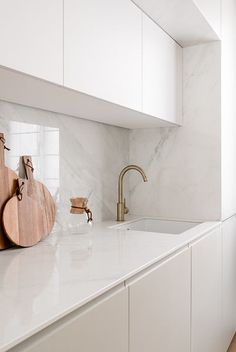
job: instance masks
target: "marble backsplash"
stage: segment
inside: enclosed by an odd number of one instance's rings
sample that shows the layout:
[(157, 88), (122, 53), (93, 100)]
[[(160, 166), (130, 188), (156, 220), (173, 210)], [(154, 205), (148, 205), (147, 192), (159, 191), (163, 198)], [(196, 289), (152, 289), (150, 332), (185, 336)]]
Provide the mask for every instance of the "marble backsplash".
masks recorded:
[(103, 124), (75, 118), (37, 109), (30, 108), (6, 102), (0, 100), (0, 131), (6, 133), (7, 145), (11, 148), (11, 152), (6, 152), (6, 164), (16, 170), (18, 169), (20, 155), (32, 155), (35, 169), (35, 177), (45, 183), (53, 195), (58, 208), (57, 220), (59, 224), (66, 222), (69, 215), (70, 197), (82, 196), (89, 197), (89, 205), (93, 211), (95, 221), (114, 219), (116, 215), (117, 187), (118, 175), (122, 168), (127, 165), (129, 157), (129, 134), (128, 130)]
[(183, 83), (183, 126), (179, 128), (161, 128), (130, 131), (130, 162), (142, 165), (150, 181), (144, 184), (137, 174), (130, 175), (130, 208), (133, 214), (137, 215), (156, 216), (172, 219), (197, 220), (217, 220), (221, 218), (221, 159), (220, 104), (220, 42), (214, 42), (183, 49), (184, 70)]

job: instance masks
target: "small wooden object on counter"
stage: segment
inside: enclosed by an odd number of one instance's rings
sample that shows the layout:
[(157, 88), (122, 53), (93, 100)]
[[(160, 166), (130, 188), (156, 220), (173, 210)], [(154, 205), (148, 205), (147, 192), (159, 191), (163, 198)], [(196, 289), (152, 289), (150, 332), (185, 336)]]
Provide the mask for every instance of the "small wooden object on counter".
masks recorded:
[(6, 233), (10, 240), (15, 244), (22, 247), (29, 247), (34, 245), (40, 241), (42, 237), (45, 233), (45, 228), (44, 223), (43, 212), (38, 202), (28, 195), (27, 189), (27, 185), (28, 181), (23, 179), (18, 179), (17, 183), (18, 183), (16, 195), (13, 196), (6, 204), (3, 211), (3, 225)]
[[(4, 134), (0, 132), (0, 217), (2, 218), (3, 211), (5, 204), (8, 200), (14, 194), (16, 187), (17, 180), (17, 176), (15, 172), (9, 168), (5, 166), (5, 149), (9, 149), (5, 146), (5, 141)], [(12, 245), (11, 244), (9, 240), (6, 236), (1, 221), (0, 223), (0, 249), (4, 249), (8, 248)]]
[(28, 180), (27, 185), (27, 195), (37, 201), (42, 210), (43, 214), (43, 222), (45, 231), (42, 235), (42, 239), (48, 236), (52, 230), (54, 225), (56, 213), (56, 209), (54, 201), (50, 193), (46, 187), (40, 182), (35, 180), (33, 173), (34, 170), (31, 156), (21, 156), (21, 162), (23, 163), (26, 179)]
[(82, 214), (86, 213), (88, 218), (87, 222), (92, 222), (92, 211), (87, 207), (88, 201), (88, 199), (86, 198), (79, 197), (77, 198), (72, 198), (70, 199), (71, 203), (71, 208), (70, 213), (73, 214)]

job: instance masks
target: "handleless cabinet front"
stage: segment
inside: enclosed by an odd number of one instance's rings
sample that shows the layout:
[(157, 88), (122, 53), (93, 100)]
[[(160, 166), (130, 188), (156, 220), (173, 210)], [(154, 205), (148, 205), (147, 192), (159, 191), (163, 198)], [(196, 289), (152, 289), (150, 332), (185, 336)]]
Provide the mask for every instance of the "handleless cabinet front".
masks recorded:
[(16, 0), (0, 0), (0, 65), (56, 83), (63, 84), (63, 0)]
[(190, 251), (186, 249), (164, 262), (130, 284), (129, 288), (130, 320), (130, 352), (142, 352), (146, 351), (151, 352), (190, 352)]
[(225, 220), (222, 225), (223, 262), (223, 293), (222, 291), (223, 297), (223, 344), (226, 351), (235, 333), (236, 329), (236, 215), (235, 215), (229, 219)]
[(155, 23), (143, 13), (143, 112), (150, 115), (178, 124), (182, 124), (182, 48), (171, 38)]
[(85, 307), (77, 311), (70, 314), (17, 346), (10, 350), (12, 352), (98, 352), (128, 352), (128, 290), (122, 288), (110, 294), (106, 294), (105, 298), (101, 298), (96, 302), (91, 302), (90, 307)]
[(142, 19), (141, 12), (131, 1), (125, 0), (64, 0), (64, 80), (65, 86), (108, 101), (130, 108), (141, 111), (141, 27)]
[(192, 245), (192, 329), (192, 352), (224, 352), (222, 345), (222, 248), (220, 227)]

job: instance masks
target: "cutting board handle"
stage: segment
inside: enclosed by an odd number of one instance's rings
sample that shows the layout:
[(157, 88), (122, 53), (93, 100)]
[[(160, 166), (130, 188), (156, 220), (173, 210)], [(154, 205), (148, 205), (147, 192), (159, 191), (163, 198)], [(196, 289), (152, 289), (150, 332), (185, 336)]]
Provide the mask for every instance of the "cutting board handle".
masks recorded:
[(26, 177), (29, 180), (33, 180), (34, 178), (34, 174), (33, 176), (34, 169), (31, 156), (23, 156), (21, 157), (24, 168), (25, 173)]
[(22, 201), (23, 197), (23, 192), (25, 183), (23, 179), (18, 178), (17, 182), (16, 195), (18, 199), (18, 201)]
[(5, 140), (4, 133), (0, 133), (0, 167), (6, 166), (5, 165), (5, 160), (4, 151), (5, 149), (9, 151), (10, 149), (6, 147), (5, 142)]

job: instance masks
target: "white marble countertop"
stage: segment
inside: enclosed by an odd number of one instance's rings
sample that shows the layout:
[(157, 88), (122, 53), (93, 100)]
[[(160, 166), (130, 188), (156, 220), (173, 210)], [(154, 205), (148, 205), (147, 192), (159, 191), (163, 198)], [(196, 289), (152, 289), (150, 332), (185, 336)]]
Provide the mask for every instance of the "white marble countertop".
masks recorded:
[(65, 233), (52, 234), (44, 241), (33, 247), (25, 249), (11, 249), (0, 253), (0, 352), (5, 351), (19, 343), (69, 313), (78, 308), (146, 268), (195, 240), (220, 224), (219, 222), (206, 222), (198, 225), (180, 235), (171, 235), (132, 231), (120, 230), (108, 228), (116, 222), (105, 222), (96, 225), (90, 235), (76, 235)]

